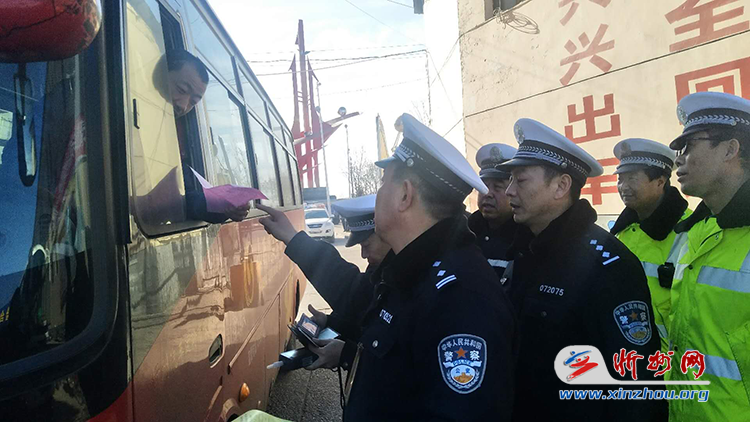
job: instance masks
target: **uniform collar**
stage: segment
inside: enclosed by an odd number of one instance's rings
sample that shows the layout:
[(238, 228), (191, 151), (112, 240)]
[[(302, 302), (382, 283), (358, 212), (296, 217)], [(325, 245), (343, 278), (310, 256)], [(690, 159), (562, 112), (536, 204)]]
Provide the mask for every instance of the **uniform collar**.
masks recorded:
[(550, 223), (536, 238), (527, 226), (520, 227), (516, 232), (513, 243), (508, 253), (508, 257), (515, 257), (516, 253), (528, 250), (536, 254), (542, 254), (549, 250), (554, 250), (566, 247), (565, 245), (569, 243), (570, 239), (577, 237), (585, 231), (587, 227), (596, 222), (597, 216), (596, 212), (587, 200), (580, 199), (561, 215)]
[(468, 230), (466, 216), (460, 216), (441, 220), (410, 243), (397, 255), (391, 250), (381, 264), (374, 276), (376, 281), (382, 280), (390, 284), (399, 285), (410, 285), (419, 281), (419, 275), (425, 268), (429, 268), (447, 250), (466, 244), (472, 244), (475, 240), (475, 236)]
[(514, 220), (512, 216), (498, 228), (494, 230), (490, 229), (488, 222), (483, 216), (480, 211), (476, 211), (468, 217), (468, 226), (471, 231), (478, 236), (489, 234), (495, 237), (507, 238), (509, 241), (513, 239), (514, 234), (518, 225)]
[[(688, 204), (675, 187), (669, 187), (665, 192), (659, 205), (649, 217), (640, 222), (640, 227), (648, 236), (657, 241), (661, 241), (667, 238), (677, 223), (683, 216)], [(639, 222), (638, 215), (636, 211), (631, 208), (625, 208), (618, 218), (611, 230), (611, 234), (615, 235), (622, 231), (632, 224)]]
[[(750, 207), (750, 181), (746, 181), (740, 188), (720, 213), (715, 216), (719, 227), (723, 229), (727, 229), (750, 226), (750, 212), (747, 211)], [(689, 231), (695, 224), (701, 221), (713, 216), (708, 206), (702, 201), (691, 215), (675, 227), (675, 231), (678, 233)]]

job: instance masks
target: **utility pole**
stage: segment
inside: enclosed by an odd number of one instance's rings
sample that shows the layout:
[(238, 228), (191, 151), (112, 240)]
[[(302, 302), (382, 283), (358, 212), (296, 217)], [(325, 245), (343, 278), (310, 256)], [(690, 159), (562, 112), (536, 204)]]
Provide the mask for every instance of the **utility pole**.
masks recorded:
[(349, 194), (349, 198), (352, 198), (353, 194), (352, 178), (351, 167), (350, 152), (349, 145), (349, 141), (348, 124), (345, 124), (346, 135), (347, 153), (348, 175)]
[(326, 202), (327, 210), (330, 215), (331, 211), (330, 196), (329, 188), (329, 184), (326, 154), (325, 147), (325, 140), (323, 130), (323, 122), (320, 95), (320, 87), (321, 83), (317, 80), (317, 88), (318, 104), (316, 108), (318, 113), (320, 130), (321, 143), (321, 147), (323, 151), (323, 158), (325, 173), (325, 181), (326, 185), (325, 189), (326, 195)]

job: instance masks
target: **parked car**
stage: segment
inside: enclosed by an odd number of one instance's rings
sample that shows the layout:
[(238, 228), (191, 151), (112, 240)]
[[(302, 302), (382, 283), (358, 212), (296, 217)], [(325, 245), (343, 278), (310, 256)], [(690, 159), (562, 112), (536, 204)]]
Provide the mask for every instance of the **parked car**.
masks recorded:
[(334, 226), (331, 215), (324, 209), (311, 209), (305, 211), (305, 217), (306, 233), (314, 238), (325, 238), (331, 241), (335, 238), (334, 230)]

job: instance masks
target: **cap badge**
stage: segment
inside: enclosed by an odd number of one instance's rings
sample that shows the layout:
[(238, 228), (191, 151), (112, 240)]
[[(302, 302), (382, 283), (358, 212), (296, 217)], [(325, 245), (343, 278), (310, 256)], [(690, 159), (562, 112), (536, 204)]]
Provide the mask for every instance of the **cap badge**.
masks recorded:
[(408, 158), (405, 163), (407, 167), (413, 167), (414, 163), (414, 160), (412, 158)]
[(688, 116), (684, 109), (680, 106), (678, 106), (677, 109), (677, 116), (681, 124), (684, 126), (688, 119)]
[(521, 126), (522, 125), (516, 124), (514, 128), (514, 130), (515, 136), (519, 144), (523, 143), (525, 139), (524, 132)]
[(621, 144), (622, 156), (628, 156), (632, 155), (632, 150), (630, 146), (627, 142), (623, 142), (622, 146)]
[(490, 156), (492, 161), (497, 162), (502, 161), (503, 157), (502, 153), (498, 147), (494, 146), (490, 149)]

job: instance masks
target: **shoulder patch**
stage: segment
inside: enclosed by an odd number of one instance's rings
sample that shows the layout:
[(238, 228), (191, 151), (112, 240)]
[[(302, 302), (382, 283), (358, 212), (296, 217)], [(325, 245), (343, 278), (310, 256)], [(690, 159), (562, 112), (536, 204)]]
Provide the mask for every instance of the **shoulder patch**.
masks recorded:
[(636, 345), (645, 345), (651, 339), (652, 331), (649, 309), (646, 303), (642, 301), (629, 301), (619, 305), (614, 309), (613, 314), (618, 328), (626, 340)]
[(598, 243), (597, 239), (590, 240), (590, 244), (595, 250), (599, 254), (600, 254), (603, 259), (606, 259), (602, 263), (603, 266), (609, 265), (611, 263), (617, 261), (620, 257), (617, 255), (611, 256), (610, 252), (604, 250), (604, 246)]
[[(458, 278), (454, 275), (450, 275), (448, 276), (443, 278), (437, 282), (435, 286), (438, 290), (445, 286), (446, 285), (456, 280)], [(440, 271), (443, 272), (444, 274), (444, 271)]]
[(437, 348), (439, 368), (445, 383), (454, 391), (460, 394), (468, 394), (478, 389), (482, 383), (487, 363), (487, 347), (484, 339), (475, 335), (465, 334), (454, 334), (441, 340)]

